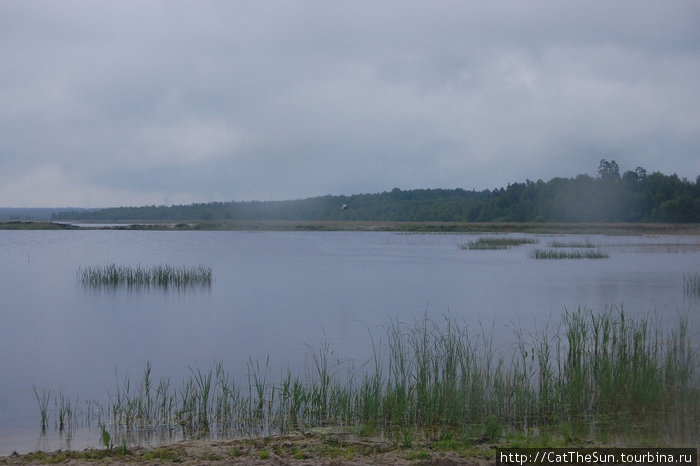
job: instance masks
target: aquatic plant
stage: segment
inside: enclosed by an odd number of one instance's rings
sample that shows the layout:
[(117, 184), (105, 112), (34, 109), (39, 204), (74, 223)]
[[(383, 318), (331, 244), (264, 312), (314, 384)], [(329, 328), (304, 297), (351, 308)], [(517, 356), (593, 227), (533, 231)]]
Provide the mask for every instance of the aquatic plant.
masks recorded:
[(39, 394), (35, 386), (33, 386), (33, 391), (39, 407), (41, 422), (41, 428), (42, 432), (46, 430), (48, 418), (48, 407), (50, 399), (51, 391), (42, 390), (41, 397)]
[(535, 249), (529, 252), (529, 257), (536, 259), (598, 259), (609, 258), (609, 254), (603, 250), (597, 249), (593, 250), (589, 249), (573, 249), (569, 250), (553, 249)]
[(700, 273), (692, 273), (690, 274), (684, 274), (683, 280), (684, 284), (684, 291), (686, 295), (693, 296), (700, 296)]
[(113, 446), (112, 439), (110, 434), (105, 425), (101, 423), (99, 423), (100, 435), (100, 439), (102, 444), (106, 449), (111, 450)]
[(59, 392), (58, 400), (55, 400), (56, 405), (55, 410), (57, 414), (58, 429), (59, 431), (70, 430), (74, 427), (74, 411), (71, 404), (70, 398), (66, 397), (63, 393)]
[(538, 240), (534, 238), (518, 237), (481, 237), (479, 239), (465, 243), (460, 244), (460, 249), (479, 250), (485, 250), (506, 249), (524, 244), (533, 244), (538, 242)]
[(147, 268), (140, 265), (134, 266), (109, 264), (104, 266), (91, 266), (83, 267), (78, 270), (78, 278), (81, 284), (90, 287), (116, 287), (120, 286), (135, 287), (154, 287), (165, 288), (172, 287), (181, 288), (199, 286), (210, 286), (212, 279), (212, 268), (200, 265), (192, 267), (182, 266), (158, 265)]
[(190, 368), (190, 375), (177, 390), (167, 378), (154, 385), (148, 363), (141, 380), (134, 384), (128, 375), (116, 378), (116, 391), (98, 415), (98, 426), (111, 426), (111, 440), (131, 431), (180, 429), (186, 436), (205, 433), (258, 435), (327, 425), (360, 426), (378, 431), (405, 433), (417, 429), (467, 429), (496, 442), (507, 432), (520, 432), (534, 427), (543, 430), (568, 426), (577, 431), (593, 425), (599, 434), (604, 424), (616, 432), (631, 424), (656, 429), (659, 425), (672, 426), (682, 432), (696, 429), (700, 418), (700, 381), (697, 374), (697, 349), (691, 346), (687, 320), (680, 317), (674, 328), (665, 333), (659, 323), (645, 318), (633, 319), (621, 308), (608, 308), (598, 313), (585, 309), (564, 312), (561, 323), (551, 334), (547, 329), (527, 338), (524, 329), (516, 328), (511, 353), (494, 350), (493, 338), (483, 327), (475, 338), (464, 325), (449, 317), (437, 322), (425, 317), (409, 325), (394, 319), (384, 326), (384, 334), (372, 337), (372, 357), (357, 370), (352, 363), (338, 361), (327, 344), (317, 351), (312, 350), (303, 376), (290, 371), (276, 384), (270, 378), (269, 356), (263, 363), (248, 360), (248, 392), (242, 391), (218, 361), (207, 369)]

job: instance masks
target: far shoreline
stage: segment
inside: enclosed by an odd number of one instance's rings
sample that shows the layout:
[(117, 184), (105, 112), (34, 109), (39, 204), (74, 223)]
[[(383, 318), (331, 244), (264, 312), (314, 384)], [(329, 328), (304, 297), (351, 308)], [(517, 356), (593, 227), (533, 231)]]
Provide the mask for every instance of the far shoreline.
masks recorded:
[(57, 222), (45, 221), (18, 221), (0, 222), (0, 230), (142, 230), (165, 231), (342, 231), (428, 233), (509, 233), (576, 234), (639, 235), (700, 235), (700, 224), (696, 223), (572, 223), (500, 222), (431, 222), (389, 221), (338, 221), (278, 220), (232, 220), (209, 222), (182, 220), (142, 220), (137, 222), (120, 220), (95, 222), (83, 220)]

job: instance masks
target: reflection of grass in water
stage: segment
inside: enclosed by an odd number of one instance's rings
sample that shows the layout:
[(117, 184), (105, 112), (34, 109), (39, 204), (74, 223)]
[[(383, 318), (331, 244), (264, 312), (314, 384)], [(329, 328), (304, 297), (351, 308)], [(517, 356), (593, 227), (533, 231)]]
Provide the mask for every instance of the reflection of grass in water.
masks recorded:
[(525, 244), (533, 244), (538, 242), (535, 238), (530, 238), (490, 237), (483, 237), (471, 242), (460, 244), (460, 249), (478, 250), (486, 250), (505, 249)]
[(530, 252), (530, 257), (536, 259), (599, 259), (608, 258), (609, 254), (604, 251), (596, 249), (595, 250), (585, 249), (559, 250), (561, 249), (536, 249)]
[(207, 370), (193, 369), (189, 378), (178, 387), (165, 378), (154, 385), (148, 364), (141, 380), (133, 384), (129, 376), (116, 379), (116, 390), (104, 408), (93, 414), (100, 423), (112, 426), (113, 438), (135, 432), (179, 429), (186, 435), (266, 434), (324, 426), (356, 426), (367, 432), (396, 432), (398, 443), (411, 444), (413, 432), (432, 429), (445, 434), (446, 445), (455, 434), (481, 441), (498, 441), (537, 429), (540, 433), (566, 432), (566, 438), (630, 431), (632, 425), (652, 430), (663, 424), (665, 433), (696, 436), (700, 409), (700, 385), (697, 374), (697, 350), (690, 345), (687, 322), (680, 318), (674, 329), (665, 334), (658, 324), (645, 319), (632, 320), (621, 310), (609, 308), (599, 314), (583, 309), (564, 313), (558, 331), (526, 337), (523, 329), (516, 329), (511, 353), (494, 350), (493, 339), (482, 330), (475, 338), (464, 326), (450, 317), (439, 323), (426, 318), (410, 325), (391, 320), (380, 338), (372, 337), (373, 357), (359, 369), (335, 359), (328, 345), (312, 353), (305, 371), (298, 375), (289, 370), (278, 384), (270, 381), (269, 357), (264, 364), (249, 361), (247, 387), (233, 380), (218, 362)]
[(693, 296), (700, 296), (700, 273), (693, 273), (691, 274), (684, 274), (683, 280), (684, 284), (684, 290), (686, 295)]
[(200, 265), (195, 267), (160, 265), (149, 267), (120, 265), (114, 264), (110, 264), (103, 266), (90, 266), (78, 269), (78, 279), (83, 285), (91, 287), (115, 287), (119, 286), (138, 287), (176, 287), (207, 286), (211, 285), (212, 275), (211, 268)]
[(615, 243), (609, 245), (606, 247), (625, 252), (642, 253), (678, 253), (695, 252), (700, 251), (700, 242), (696, 241), (695, 243), (689, 242), (678, 242), (640, 243)]
[(552, 241), (547, 245), (551, 248), (577, 248), (581, 249), (590, 248), (594, 248), (598, 246), (588, 240), (585, 241)]

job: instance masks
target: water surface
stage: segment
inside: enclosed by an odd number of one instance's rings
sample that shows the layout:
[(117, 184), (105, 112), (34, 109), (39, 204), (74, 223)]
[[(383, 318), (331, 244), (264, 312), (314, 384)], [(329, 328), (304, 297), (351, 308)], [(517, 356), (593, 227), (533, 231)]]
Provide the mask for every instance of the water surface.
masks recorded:
[[(700, 273), (700, 244), (697, 237), (622, 237), (591, 235), (530, 235), (540, 243), (503, 250), (471, 251), (458, 246), (479, 236), (463, 234), (405, 234), (366, 232), (213, 232), (99, 231), (0, 231), (0, 455), (33, 450), (99, 446), (97, 432), (76, 432), (69, 444), (56, 433), (41, 437), (38, 410), (33, 387), (84, 399), (104, 399), (114, 388), (115, 373), (139, 375), (149, 360), (155, 377), (167, 376), (175, 381), (189, 376), (189, 367), (206, 367), (220, 359), (233, 376), (246, 374), (248, 361), (269, 359), (278, 374), (282, 367), (302, 368), (309, 351), (328, 342), (336, 358), (361, 364), (371, 356), (371, 334), (381, 335), (383, 325), (393, 318), (410, 323), (427, 315), (438, 320), (443, 313), (464, 321), (477, 333), (482, 326), (492, 330), (496, 343), (508, 350), (514, 326), (533, 332), (556, 325), (563, 310), (584, 306), (596, 309), (620, 304), (631, 314), (652, 314), (662, 322), (674, 322), (678, 313), (689, 316), (694, 341), (700, 342), (700, 299), (684, 295), (683, 274)], [(212, 268), (214, 277), (211, 287), (183, 290), (86, 289), (76, 280), (79, 267), (110, 263), (130, 265), (204, 265)], [(592, 241), (610, 253), (609, 260), (535, 260), (528, 257), (528, 250), (555, 241)]]

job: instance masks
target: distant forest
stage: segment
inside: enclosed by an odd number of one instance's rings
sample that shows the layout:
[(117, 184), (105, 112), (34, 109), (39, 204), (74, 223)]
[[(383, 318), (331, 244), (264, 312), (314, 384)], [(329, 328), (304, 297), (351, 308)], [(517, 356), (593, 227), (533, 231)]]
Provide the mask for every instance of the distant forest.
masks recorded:
[[(60, 208), (38, 207), (26, 208), (0, 207), (0, 222), (17, 221), (42, 221), (49, 220), (51, 217), (60, 213), (70, 211), (70, 216), (72, 216), (89, 209), (70, 208), (72, 207)], [(80, 216), (84, 216), (82, 213)]]
[(616, 162), (602, 159), (596, 177), (584, 174), (571, 178), (554, 178), (547, 182), (528, 180), (492, 190), (436, 189), (393, 190), (376, 194), (330, 195), (289, 201), (262, 201), (216, 202), (185, 205), (106, 208), (92, 211), (55, 212), (51, 220), (142, 221), (195, 221), (264, 220), (329, 221), (500, 222), (700, 222), (700, 175), (693, 181), (656, 172), (650, 174), (642, 167), (621, 173)]

